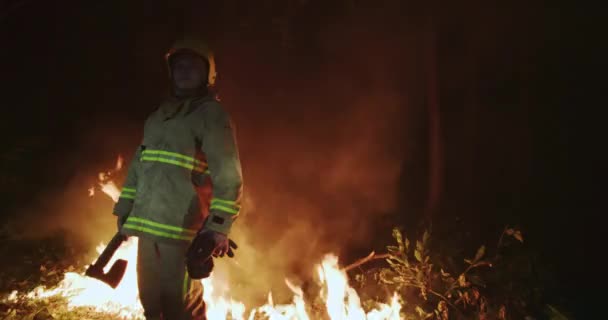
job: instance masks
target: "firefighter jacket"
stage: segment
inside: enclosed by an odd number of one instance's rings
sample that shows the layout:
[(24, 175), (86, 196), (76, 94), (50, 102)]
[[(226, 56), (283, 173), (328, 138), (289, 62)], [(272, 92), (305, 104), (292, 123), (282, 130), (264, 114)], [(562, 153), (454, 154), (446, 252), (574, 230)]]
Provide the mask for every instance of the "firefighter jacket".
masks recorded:
[[(161, 104), (159, 108), (149, 116), (145, 123), (142, 143), (138, 147), (130, 164), (120, 197), (114, 208), (114, 215), (127, 218), (120, 231), (126, 235), (151, 237), (164, 242), (190, 242), (198, 230), (204, 228), (228, 235), (233, 223), (238, 216), (241, 208), (242, 176), (234, 128), (229, 115), (211, 95), (203, 97), (184, 99), (171, 98)], [(206, 201), (202, 195), (204, 186), (210, 182), (212, 186), (212, 195), (210, 201)]]

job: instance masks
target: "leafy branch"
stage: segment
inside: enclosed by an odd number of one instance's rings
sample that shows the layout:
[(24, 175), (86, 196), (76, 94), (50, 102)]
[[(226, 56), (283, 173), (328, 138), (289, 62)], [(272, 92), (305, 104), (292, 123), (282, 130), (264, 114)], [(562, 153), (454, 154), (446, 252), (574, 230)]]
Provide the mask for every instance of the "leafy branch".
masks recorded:
[[(478, 249), (472, 259), (464, 259), (463, 271), (454, 276), (432, 262), (430, 251), (430, 233), (426, 230), (420, 239), (415, 241), (415, 246), (402, 233), (399, 229), (395, 228), (392, 232), (395, 244), (387, 246), (387, 253), (378, 254), (373, 252), (366, 256), (343, 268), (344, 272), (356, 269), (362, 270), (362, 266), (372, 261), (383, 260), (387, 263), (386, 267), (374, 269), (370, 272), (364, 272), (356, 278), (360, 281), (364, 281), (370, 274), (381, 284), (389, 286), (404, 297), (408, 288), (416, 290), (422, 299), (419, 304), (415, 306), (413, 311), (422, 319), (448, 319), (449, 309), (462, 319), (467, 313), (476, 312), (479, 319), (486, 319), (489, 301), (481, 292), (485, 287), (485, 283), (478, 274), (474, 274), (479, 268), (492, 268), (496, 258), (486, 258), (486, 247), (482, 245)], [(504, 237), (510, 236), (523, 243), (523, 238), (520, 231), (510, 228), (505, 228), (498, 241), (498, 249), (504, 245)], [(490, 307), (496, 314), (496, 319), (506, 319), (506, 309), (504, 305)], [(430, 307), (434, 308), (433, 312), (424, 311)], [(429, 295), (436, 298), (431, 300)]]

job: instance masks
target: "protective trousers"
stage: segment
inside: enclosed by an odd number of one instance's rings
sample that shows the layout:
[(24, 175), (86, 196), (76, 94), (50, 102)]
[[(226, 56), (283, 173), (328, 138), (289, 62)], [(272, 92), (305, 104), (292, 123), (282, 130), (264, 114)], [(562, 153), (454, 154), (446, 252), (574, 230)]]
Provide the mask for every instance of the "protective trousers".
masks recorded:
[(205, 306), (202, 295), (203, 289), (200, 281), (194, 281), (188, 277), (184, 257), (188, 246), (162, 243), (139, 236), (137, 261), (138, 289), (146, 320), (205, 320)]

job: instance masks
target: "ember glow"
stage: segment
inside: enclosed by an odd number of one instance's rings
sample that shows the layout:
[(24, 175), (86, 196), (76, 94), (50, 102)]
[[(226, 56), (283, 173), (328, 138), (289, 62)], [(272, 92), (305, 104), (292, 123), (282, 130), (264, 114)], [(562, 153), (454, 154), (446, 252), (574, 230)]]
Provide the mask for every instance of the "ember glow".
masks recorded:
[[(285, 283), (294, 295), (291, 304), (281, 305), (275, 304), (269, 292), (267, 303), (261, 306), (247, 306), (243, 303), (235, 300), (230, 295), (229, 284), (212, 274), (210, 278), (202, 280), (204, 288), (204, 300), (207, 306), (207, 319), (212, 320), (232, 319), (237, 320), (254, 319), (289, 320), (329, 319), (334, 320), (396, 320), (401, 319), (400, 314), (401, 306), (395, 293), (389, 304), (379, 303), (376, 308), (367, 312), (362, 308), (358, 294), (348, 283), (348, 276), (339, 266), (336, 255), (328, 254), (317, 267), (317, 273), (321, 287), (319, 295), (325, 305), (325, 310), (315, 311), (306, 303), (302, 289), (285, 279)], [(101, 281), (87, 277), (83, 274), (71, 272), (66, 273), (63, 280), (54, 288), (49, 289), (41, 286), (26, 294), (27, 299), (41, 299), (57, 296), (64, 297), (68, 302), (68, 308), (90, 307), (99, 312), (111, 314), (112, 318), (129, 319), (144, 319), (143, 310), (139, 301), (136, 270), (137, 250), (137, 239), (131, 236), (119, 249), (104, 271), (108, 271), (117, 259), (128, 260), (127, 270), (120, 284), (114, 289)], [(113, 172), (100, 174), (99, 189), (116, 201), (120, 192), (111, 178)], [(3, 300), (10, 302), (24, 296), (15, 291)], [(122, 168), (122, 158), (118, 159), (115, 172)], [(100, 254), (106, 245), (100, 243), (96, 251)]]

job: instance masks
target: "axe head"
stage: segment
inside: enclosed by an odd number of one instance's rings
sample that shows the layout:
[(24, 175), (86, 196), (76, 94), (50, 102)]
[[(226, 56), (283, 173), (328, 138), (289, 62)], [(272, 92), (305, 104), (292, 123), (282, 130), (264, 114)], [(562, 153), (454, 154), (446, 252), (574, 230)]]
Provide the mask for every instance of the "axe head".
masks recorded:
[(128, 262), (122, 259), (118, 259), (111, 268), (108, 273), (104, 273), (103, 269), (94, 264), (89, 266), (86, 271), (85, 275), (99, 280), (107, 284), (112, 288), (116, 288), (121, 281), (125, 273)]

